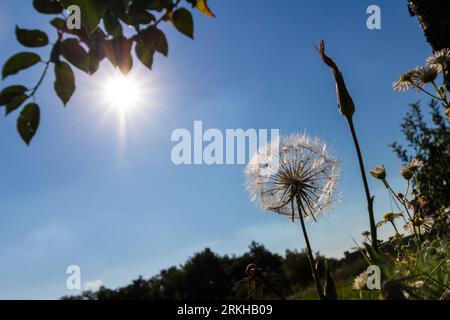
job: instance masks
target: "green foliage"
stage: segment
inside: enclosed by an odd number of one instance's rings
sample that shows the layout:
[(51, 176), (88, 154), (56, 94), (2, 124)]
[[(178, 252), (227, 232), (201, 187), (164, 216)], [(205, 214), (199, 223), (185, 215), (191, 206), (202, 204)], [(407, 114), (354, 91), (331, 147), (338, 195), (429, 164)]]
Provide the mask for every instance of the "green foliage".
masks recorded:
[(47, 34), (45, 32), (38, 30), (32, 30), (22, 29), (17, 26), (16, 27), (16, 35), (18, 42), (27, 47), (42, 47), (48, 45), (49, 41)]
[(39, 12), (45, 14), (58, 14), (62, 13), (63, 10), (58, 0), (33, 0), (33, 7)]
[(69, 64), (63, 61), (59, 61), (55, 66), (55, 80), (54, 87), (57, 94), (60, 99), (65, 106), (75, 91), (76, 86), (75, 85), (75, 78), (72, 69)]
[(17, 129), (20, 135), (27, 145), (31, 140), (34, 136), (39, 126), (40, 120), (40, 110), (38, 105), (34, 103), (29, 103), (31, 104), (26, 105), (21, 112), (17, 122)]
[[(449, 299), (450, 288), (449, 283), (450, 240), (449, 223), (450, 219), (449, 211), (444, 208), (440, 208), (431, 203), (429, 196), (410, 188), (411, 179), (416, 186), (418, 178), (426, 169), (427, 164), (414, 160), (401, 169), (401, 174), (405, 180), (406, 190), (403, 194), (394, 190), (387, 181), (388, 174), (381, 180), (392, 197), (398, 209), (405, 213), (399, 214), (388, 213), (384, 217), (384, 221), (390, 220), (397, 234), (379, 247), (383, 250), (377, 253), (366, 243), (366, 249), (364, 253), (368, 261), (368, 265), (376, 265), (380, 267), (382, 283), (380, 295), (380, 299), (394, 300), (417, 299)], [(403, 228), (406, 234), (400, 233), (394, 223), (395, 218), (403, 219), (405, 223)], [(432, 103), (432, 109), (438, 112), (437, 105)], [(404, 174), (404, 170), (409, 170), (411, 174)], [(379, 227), (386, 225), (380, 222)]]
[(7, 87), (0, 92), (0, 106), (6, 106), (8, 109), (8, 106), (21, 97), (25, 95), (25, 93), (27, 90), (27, 88), (21, 85), (15, 85)]
[[(61, 14), (72, 5), (79, 6), (81, 13), (81, 29), (69, 29), (66, 22), (74, 17), (61, 18), (56, 16), (49, 22), (55, 29), (57, 37), (50, 50), (49, 60), (45, 61), (38, 55), (32, 52), (21, 52), (8, 59), (3, 67), (2, 75), (4, 79), (41, 62), (45, 65), (42, 75), (37, 84), (30, 91), (16, 90), (6, 88), (0, 97), (0, 106), (6, 106), (6, 115), (17, 109), (28, 99), (34, 99), (37, 91), (42, 83), (51, 64), (54, 64), (56, 79), (54, 86), (55, 92), (65, 106), (69, 102), (75, 91), (75, 75), (70, 67), (74, 67), (90, 75), (96, 73), (105, 57), (115, 67), (125, 74), (129, 73), (133, 66), (133, 50), (141, 63), (151, 70), (153, 65), (154, 55), (157, 52), (167, 57), (169, 50), (169, 45), (165, 35), (159, 27), (160, 23), (171, 22), (177, 30), (190, 38), (194, 38), (194, 24), (192, 13), (182, 6), (184, 2), (205, 15), (210, 17), (214, 16), (206, 0), (82, 0), (33, 0), (33, 8), (40, 13), (50, 15), (57, 15)], [(47, 46), (50, 42), (47, 34), (39, 30), (30, 30), (16, 27), (16, 37), (19, 43), (26, 47), (34, 48)], [(32, 130), (25, 130), (20, 125), (22, 132), (18, 132), (28, 145), (38, 126)], [(133, 27), (135, 33), (125, 36), (123, 32), (123, 25)]]
[(40, 56), (32, 52), (23, 52), (16, 54), (9, 58), (6, 62), (3, 67), (2, 74), (3, 79), (11, 75), (17, 74), (17, 73), (34, 65), (41, 61)]
[(105, 14), (107, 10), (107, 0), (98, 0), (94, 1), (88, 0), (60, 0), (61, 6), (65, 9), (73, 5), (75, 5), (79, 7), (83, 15), (81, 21), (84, 31), (90, 36), (97, 28), (101, 20)]
[(180, 8), (175, 11), (171, 16), (171, 20), (174, 25), (178, 30), (179, 31), (189, 37), (192, 38), (194, 37), (194, 30), (193, 19), (191, 14), (188, 10), (184, 8)]
[(420, 172), (416, 176), (416, 187), (420, 192), (429, 196), (432, 198), (436, 206), (445, 208), (450, 206), (450, 178), (449, 174), (450, 152), (450, 128), (448, 123), (442, 114), (442, 110), (436, 101), (432, 100), (429, 106), (431, 113), (431, 123), (426, 118), (419, 103), (411, 104), (410, 111), (406, 116), (401, 126), (404, 135), (408, 145), (404, 148), (400, 143), (395, 143), (391, 145), (393, 149), (402, 162), (407, 163), (414, 159), (423, 160), (424, 166)]

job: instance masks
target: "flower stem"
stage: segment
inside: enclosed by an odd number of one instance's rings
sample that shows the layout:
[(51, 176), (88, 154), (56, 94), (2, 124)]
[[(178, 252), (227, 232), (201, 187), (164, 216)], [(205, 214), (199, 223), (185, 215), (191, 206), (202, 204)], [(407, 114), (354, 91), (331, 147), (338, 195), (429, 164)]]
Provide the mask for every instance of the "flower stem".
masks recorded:
[(305, 241), (307, 249), (307, 253), (311, 268), (313, 276), (319, 296), (321, 300), (325, 299), (322, 286), (320, 282), (320, 279), (315, 266), (315, 261), (313, 256), (311, 247), (305, 225), (304, 220), (302, 213), (302, 210), (303, 206), (301, 202), (301, 200), (298, 195), (296, 198), (298, 210), (299, 218), (300, 218), (301, 226)]
[(369, 216), (372, 241), (372, 246), (375, 251), (378, 251), (377, 231), (374, 214), (373, 209), (373, 199), (370, 194), (363, 160), (359, 144), (355, 130), (352, 118), (348, 117), (347, 118), (352, 136), (357, 154), (361, 173), (368, 205), (368, 210)]
[(399, 237), (400, 235), (400, 234), (394, 222), (392, 221), (390, 221), (390, 222), (395, 230), (396, 233)]
[(417, 85), (414, 85), (414, 87), (428, 95), (434, 99), (442, 101), (442, 99), (431, 93), (425, 89), (424, 89), (421, 87)]
[(423, 261), (423, 258), (421, 253), (421, 249), (420, 238), (418, 233), (414, 224), (414, 220), (409, 211), (406, 201), (399, 198), (399, 197), (392, 188), (386, 179), (383, 180), (383, 181), (386, 187), (392, 194), (403, 206), (408, 216), (413, 229), (418, 250), (422, 261)]

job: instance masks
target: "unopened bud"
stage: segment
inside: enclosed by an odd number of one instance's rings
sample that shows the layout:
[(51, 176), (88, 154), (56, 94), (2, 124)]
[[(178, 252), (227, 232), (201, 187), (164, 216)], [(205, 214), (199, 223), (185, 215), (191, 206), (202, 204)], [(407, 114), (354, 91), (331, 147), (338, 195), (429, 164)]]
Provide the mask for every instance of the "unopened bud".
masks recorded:
[(332, 69), (335, 80), (337, 97), (339, 110), (342, 115), (349, 119), (351, 119), (355, 111), (355, 106), (352, 98), (348, 91), (342, 74), (335, 62), (329, 57), (325, 53), (325, 45), (323, 40), (321, 39), (320, 48), (316, 47), (323, 61), (326, 65)]
[(370, 174), (374, 177), (378, 179), (383, 180), (386, 178), (386, 172), (385, 168), (383, 164), (382, 164), (380, 165), (379, 165), (370, 170)]
[(405, 168), (401, 168), (400, 172), (404, 179), (409, 180), (413, 177), (414, 173), (409, 168), (403, 167)]

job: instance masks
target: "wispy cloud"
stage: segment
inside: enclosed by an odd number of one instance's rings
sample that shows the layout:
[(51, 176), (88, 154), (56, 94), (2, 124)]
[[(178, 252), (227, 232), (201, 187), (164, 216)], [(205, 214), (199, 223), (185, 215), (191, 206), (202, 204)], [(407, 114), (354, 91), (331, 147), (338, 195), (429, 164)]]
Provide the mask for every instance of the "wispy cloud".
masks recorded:
[(101, 288), (100, 287), (104, 285), (103, 281), (100, 279), (98, 279), (93, 281), (87, 282), (83, 285), (84, 290), (97, 291)]

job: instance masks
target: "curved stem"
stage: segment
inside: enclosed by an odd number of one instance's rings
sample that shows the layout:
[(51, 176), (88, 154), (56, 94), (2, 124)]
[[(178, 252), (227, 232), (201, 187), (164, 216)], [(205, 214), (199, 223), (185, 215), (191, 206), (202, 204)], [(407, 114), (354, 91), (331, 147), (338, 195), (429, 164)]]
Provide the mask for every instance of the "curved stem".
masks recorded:
[(390, 191), (397, 201), (399, 201), (405, 209), (406, 212), (410, 220), (412, 221), (412, 217), (406, 204), (406, 201), (401, 199), (395, 192), (385, 178), (383, 181), (387, 189)]
[(421, 249), (420, 238), (415, 226), (413, 218), (410, 213), (405, 200), (400, 199), (398, 196), (389, 184), (385, 178), (383, 181), (386, 187), (393, 195), (403, 206), (408, 216), (413, 229), (414, 234), (421, 261), (423, 261), (423, 258), (421, 253)]
[(378, 251), (377, 231), (374, 214), (373, 209), (373, 199), (370, 194), (363, 160), (359, 144), (355, 130), (352, 118), (348, 117), (347, 119), (348, 121), (353, 140), (357, 154), (361, 173), (365, 191), (368, 208), (372, 241), (372, 246), (375, 251)]
[(396, 234), (399, 235), (400, 235), (400, 234), (394, 222), (392, 221), (390, 221), (390, 222), (395, 230)]
[(441, 91), (437, 85), (436, 85), (435, 81), (432, 81), (432, 84), (436, 91), (440, 97), (443, 103), (444, 107), (449, 107), (449, 103), (447, 101), (447, 91), (445, 87), (443, 92), (441, 92)]
[(320, 279), (315, 266), (315, 262), (312, 251), (308, 235), (306, 229), (302, 212), (303, 205), (299, 196), (296, 196), (297, 205), (298, 209), (298, 214), (300, 219), (302, 231), (305, 239), (307, 253), (311, 268), (313, 276), (318, 293), (321, 300), (325, 299), (322, 286), (320, 282)]
[(410, 180), (407, 180), (407, 186), (405, 196), (407, 199), (409, 191), (410, 187)]
[(49, 68), (50, 62), (51, 61), (47, 61), (46, 63), (45, 61), (45, 67), (43, 72), (35, 87), (33, 88), (31, 93), (30, 93), (29, 97), (34, 99), (34, 97), (37, 91), (41, 85), (43, 81), (44, 80)]
[(435, 95), (434, 95), (421, 87), (421, 86), (413, 84), (414, 86), (414, 87), (428, 95), (434, 99), (442, 101), (442, 98), (438, 97)]
[[(42, 74), (37, 83), (35, 87), (31, 89), (31, 92), (28, 98), (32, 98), (34, 102), (36, 92), (42, 84), (48, 71), (51, 61), (51, 56), (48, 61), (45, 62), (45, 67)], [(51, 52), (53, 51), (56, 45), (62, 38), (64, 34), (62, 31), (58, 31), (58, 38), (57, 42), (52, 44)]]

